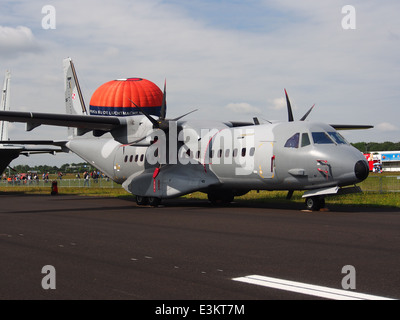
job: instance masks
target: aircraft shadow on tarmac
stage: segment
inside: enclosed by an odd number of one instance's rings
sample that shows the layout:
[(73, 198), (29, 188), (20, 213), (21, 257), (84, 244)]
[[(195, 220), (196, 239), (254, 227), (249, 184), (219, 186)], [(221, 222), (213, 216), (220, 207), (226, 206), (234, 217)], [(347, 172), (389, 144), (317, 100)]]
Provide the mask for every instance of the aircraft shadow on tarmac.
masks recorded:
[[(299, 202), (279, 200), (263, 201), (255, 201), (238, 199), (231, 203), (226, 205), (217, 206), (213, 206), (208, 200), (198, 199), (177, 198), (175, 199), (164, 200), (162, 204), (158, 208), (160, 209), (164, 207), (198, 207), (222, 209), (231, 208), (250, 208), (286, 210), (292, 210), (304, 212), (312, 212), (305, 209), (304, 203)], [(314, 213), (343, 212), (400, 212), (400, 208), (389, 206), (367, 206), (352, 204), (331, 204), (327, 203), (327, 208), (319, 211), (311, 211)], [(135, 198), (130, 196), (121, 198), (125, 200), (135, 202)], [(138, 207), (141, 208), (154, 208), (150, 206)]]
[[(155, 209), (171, 208), (174, 207), (179, 208), (192, 207), (222, 209), (235, 208), (252, 209), (250, 208), (259, 209), (292, 210), (301, 212), (318, 213), (351, 212), (400, 212), (400, 208), (389, 206), (370, 206), (343, 204), (331, 204), (327, 203), (327, 208), (320, 211), (312, 211), (305, 210), (304, 203), (299, 202), (279, 200), (263, 201), (255, 201), (238, 199), (228, 205), (214, 206), (208, 200), (202, 199), (195, 199), (181, 198), (164, 200), (163, 203), (156, 208), (149, 206), (137, 206), (134, 196), (122, 196), (117, 198), (113, 198), (101, 196), (90, 196), (66, 195), (59, 194), (50, 198), (53, 199), (60, 198), (64, 201), (86, 201), (96, 199), (119, 199), (123, 201), (129, 202), (129, 205), (123, 206), (115, 206), (81, 208), (80, 211), (89, 211), (94, 209), (104, 211), (116, 209), (118, 210)], [(31, 195), (27, 195), (22, 192), (0, 192), (0, 197), (16, 197), (31, 196), (48, 198), (51, 196), (45, 194)], [(35, 213), (31, 209), (14, 213)], [(71, 211), (71, 208), (57, 209), (57, 211)], [(39, 212), (51, 212), (55, 209), (44, 209)]]

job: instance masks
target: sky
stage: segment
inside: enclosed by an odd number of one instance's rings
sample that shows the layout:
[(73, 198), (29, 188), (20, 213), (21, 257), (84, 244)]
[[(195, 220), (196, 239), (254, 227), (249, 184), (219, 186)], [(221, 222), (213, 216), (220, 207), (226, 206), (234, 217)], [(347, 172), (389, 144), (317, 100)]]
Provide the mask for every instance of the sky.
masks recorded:
[[(168, 117), (173, 118), (195, 109), (200, 110), (187, 118), (251, 121), (254, 116), (267, 120), (288, 120), (284, 92), (286, 87), (294, 109), (295, 118), (300, 119), (312, 105), (317, 105), (307, 120), (338, 124), (366, 124), (376, 126), (370, 130), (342, 132), (350, 142), (369, 142), (400, 141), (400, 62), (400, 2), (393, 0), (327, 0), (323, 1), (309, 0), (298, 1), (280, 0), (212, 0), (179, 0), (49, 1), (12, 1), (2, 0), (0, 4), (0, 82), (2, 71), (11, 70), (11, 110), (18, 111), (65, 113), (62, 60), (68, 56), (73, 59), (87, 105), (92, 94), (100, 85), (111, 80), (132, 77), (140, 77), (150, 80), (162, 88), (166, 79), (167, 89)], [(27, 133), (23, 124), (12, 124), (9, 133), (11, 139), (45, 139), (64, 140), (68, 129), (44, 126)], [(43, 164), (56, 165), (83, 161), (75, 155), (45, 155), (18, 158), (11, 164)]]

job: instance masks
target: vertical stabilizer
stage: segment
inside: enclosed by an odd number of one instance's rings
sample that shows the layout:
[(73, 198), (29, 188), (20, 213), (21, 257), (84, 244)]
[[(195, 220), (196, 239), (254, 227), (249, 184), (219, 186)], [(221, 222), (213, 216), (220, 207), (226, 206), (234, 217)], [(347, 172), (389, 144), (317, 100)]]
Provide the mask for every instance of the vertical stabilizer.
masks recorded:
[[(2, 89), (1, 98), (0, 110), (5, 111), (9, 111), (10, 109), (10, 87), (11, 73), (8, 71), (6, 71), (5, 76), (4, 84)], [(0, 121), (0, 140), (3, 141), (8, 140), (8, 122), (4, 121)]]
[[(65, 94), (66, 112), (67, 114), (88, 115), (84, 100), (78, 80), (73, 62), (71, 58), (67, 58), (63, 60), (63, 64), (65, 83)], [(72, 138), (72, 137), (77, 135), (76, 129), (72, 128), (68, 128), (68, 136)]]
[(64, 74), (65, 78), (65, 92), (66, 110), (67, 114), (88, 115), (87, 111), (81, 90), (78, 80), (73, 62), (71, 58), (63, 59)]

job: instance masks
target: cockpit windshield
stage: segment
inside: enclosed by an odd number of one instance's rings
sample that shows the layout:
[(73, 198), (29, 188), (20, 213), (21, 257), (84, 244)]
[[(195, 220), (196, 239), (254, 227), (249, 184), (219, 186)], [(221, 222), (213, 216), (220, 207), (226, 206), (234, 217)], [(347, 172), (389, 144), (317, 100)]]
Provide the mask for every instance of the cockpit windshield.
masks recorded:
[[(349, 143), (339, 133), (334, 131), (330, 132), (321, 131), (319, 132), (311, 132), (312, 139), (315, 145), (322, 144), (334, 144), (338, 145), (345, 144)], [(310, 137), (309, 137), (308, 133), (296, 133), (287, 140), (284, 146), (286, 148), (293, 148), (297, 149), (300, 145), (302, 148), (311, 145)], [(301, 144), (300, 141), (300, 136), (301, 138)]]
[(337, 144), (348, 144), (348, 143), (344, 137), (337, 132), (328, 132), (328, 133), (333, 139)]
[(312, 132), (312, 137), (315, 145), (316, 144), (334, 144), (334, 142), (326, 132)]

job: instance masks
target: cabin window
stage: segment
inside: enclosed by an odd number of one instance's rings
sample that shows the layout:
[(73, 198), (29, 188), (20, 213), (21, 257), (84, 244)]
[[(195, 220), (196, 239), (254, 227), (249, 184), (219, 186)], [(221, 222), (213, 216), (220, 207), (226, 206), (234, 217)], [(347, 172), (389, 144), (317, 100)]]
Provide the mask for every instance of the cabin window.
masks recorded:
[(296, 134), (289, 138), (285, 144), (284, 147), (289, 148), (298, 148), (299, 146), (300, 133), (296, 133)]
[(127, 161), (128, 163), (128, 155), (126, 155), (124, 159), (125, 164)]
[(132, 162), (133, 162), (133, 155), (131, 155), (129, 161)]
[(246, 156), (246, 150), (247, 152), (246, 148), (242, 148), (241, 154), (243, 158), (244, 157)]
[(209, 157), (211, 160), (214, 156), (214, 150), (210, 149), (209, 156)]
[(238, 153), (238, 149), (236, 147), (233, 151), (233, 157), (237, 157)]
[(327, 133), (323, 132), (312, 132), (312, 137), (314, 141), (314, 144), (334, 144), (333, 140), (329, 137)]
[(136, 155), (135, 158), (135, 162), (137, 163), (139, 159), (139, 155)]
[(221, 158), (223, 153), (223, 151), (224, 150), (220, 149), (218, 151), (217, 157), (218, 155), (218, 158)]
[(302, 136), (301, 147), (305, 147), (311, 144), (310, 139), (308, 133), (303, 133)]
[(334, 141), (338, 144), (348, 144), (348, 143), (344, 137), (337, 132), (328, 132), (328, 133)]
[(255, 147), (253, 147), (250, 149), (250, 153), (249, 151), (250, 156), (254, 156), (255, 152)]
[(230, 154), (230, 149), (227, 149), (225, 152), (225, 158), (229, 158)]
[(144, 155), (143, 153), (140, 157), (140, 162), (143, 162), (144, 160)]

